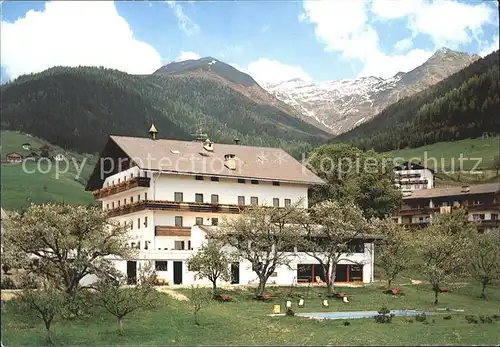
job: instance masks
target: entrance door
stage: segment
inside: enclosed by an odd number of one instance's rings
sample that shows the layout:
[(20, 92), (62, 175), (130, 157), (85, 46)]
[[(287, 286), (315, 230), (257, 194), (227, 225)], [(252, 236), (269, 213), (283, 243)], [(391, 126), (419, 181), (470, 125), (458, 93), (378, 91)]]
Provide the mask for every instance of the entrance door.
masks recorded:
[(239, 284), (240, 281), (239, 276), (240, 278), (239, 263), (231, 263), (231, 284)]
[(182, 261), (174, 261), (173, 264), (173, 270), (174, 284), (182, 284), (182, 269), (183, 271)]
[(130, 284), (135, 285), (137, 282), (137, 262), (135, 261), (127, 261), (127, 283)]

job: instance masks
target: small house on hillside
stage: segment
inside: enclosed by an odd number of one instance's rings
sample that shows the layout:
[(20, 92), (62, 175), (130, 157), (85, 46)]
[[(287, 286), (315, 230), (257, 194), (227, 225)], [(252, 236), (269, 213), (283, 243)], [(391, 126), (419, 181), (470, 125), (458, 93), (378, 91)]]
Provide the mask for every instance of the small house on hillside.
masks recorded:
[(57, 154), (54, 158), (54, 160), (59, 162), (62, 161), (66, 160), (66, 157), (62, 154), (61, 153)]
[(10, 163), (20, 163), (23, 161), (23, 157), (19, 153), (13, 152), (6, 154), (6, 161)]

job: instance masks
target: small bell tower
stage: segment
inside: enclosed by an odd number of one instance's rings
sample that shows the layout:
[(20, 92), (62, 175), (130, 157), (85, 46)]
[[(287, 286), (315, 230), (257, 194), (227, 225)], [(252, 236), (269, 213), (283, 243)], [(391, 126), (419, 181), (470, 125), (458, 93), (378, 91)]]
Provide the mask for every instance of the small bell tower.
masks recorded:
[(157, 139), (157, 134), (158, 132), (154, 124), (154, 122), (153, 122), (149, 130), (149, 133), (152, 139), (155, 140)]

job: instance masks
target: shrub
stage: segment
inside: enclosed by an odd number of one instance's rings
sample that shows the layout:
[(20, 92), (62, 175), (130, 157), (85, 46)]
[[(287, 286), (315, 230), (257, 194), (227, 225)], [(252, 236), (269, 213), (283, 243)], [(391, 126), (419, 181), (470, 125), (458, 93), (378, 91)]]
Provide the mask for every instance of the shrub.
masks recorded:
[(1, 278), (1, 289), (6, 290), (14, 289), (18, 289), (15, 283), (10, 277), (5, 277), (5, 276)]
[(348, 321), (344, 321), (343, 324), (345, 326), (349, 326), (351, 323)]
[(482, 324), (483, 323), (492, 323), (493, 321), (493, 319), (489, 316), (485, 316), (481, 315), (480, 317), (479, 315), (479, 318)]
[(288, 316), (293, 316), (295, 315), (294, 311), (290, 308), (287, 308), (286, 311), (285, 315)]
[(394, 316), (394, 314), (390, 313), (390, 310), (386, 307), (384, 306), (378, 311), (379, 315), (375, 316), (374, 318), (377, 323), (391, 323)]
[(477, 324), (479, 323), (477, 319), (474, 315), (467, 315), (466, 314), (465, 319), (469, 324)]
[(442, 318), (445, 320), (451, 320), (452, 316), (451, 315), (447, 315)]
[(421, 314), (419, 314), (415, 316), (415, 320), (418, 322), (426, 322), (427, 320), (427, 316), (423, 313)]

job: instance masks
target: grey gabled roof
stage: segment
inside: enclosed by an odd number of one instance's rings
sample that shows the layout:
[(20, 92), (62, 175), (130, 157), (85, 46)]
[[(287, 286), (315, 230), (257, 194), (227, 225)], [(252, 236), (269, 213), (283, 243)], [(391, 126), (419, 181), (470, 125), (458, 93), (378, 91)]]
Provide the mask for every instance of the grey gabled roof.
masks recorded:
[[(204, 143), (197, 141), (183, 141), (163, 139), (154, 140), (150, 138), (146, 138), (122, 136), (109, 136), (131, 159), (134, 163), (142, 169), (146, 169), (167, 172), (200, 175), (254, 179), (298, 183), (311, 185), (316, 184), (325, 184), (324, 181), (282, 149), (276, 148), (259, 147), (230, 144), (213, 143), (213, 151), (204, 150)], [(236, 170), (232, 170), (224, 166), (225, 155), (235, 155)]]

